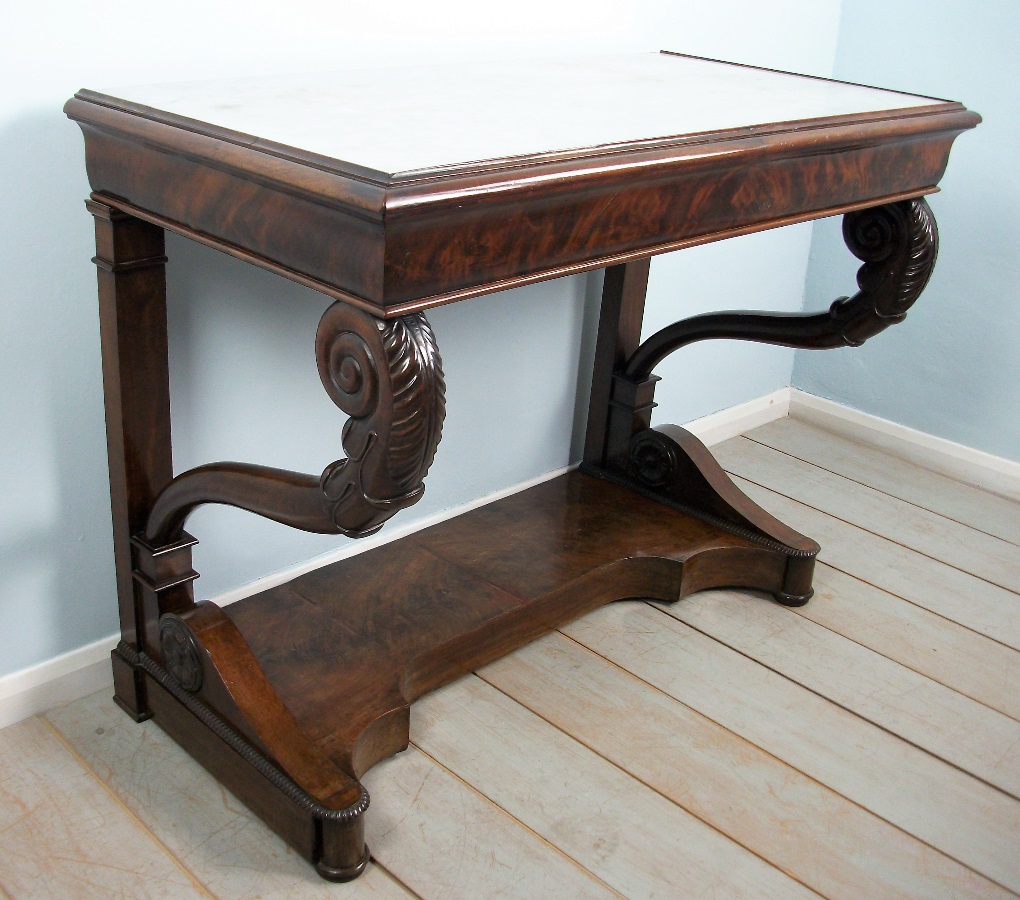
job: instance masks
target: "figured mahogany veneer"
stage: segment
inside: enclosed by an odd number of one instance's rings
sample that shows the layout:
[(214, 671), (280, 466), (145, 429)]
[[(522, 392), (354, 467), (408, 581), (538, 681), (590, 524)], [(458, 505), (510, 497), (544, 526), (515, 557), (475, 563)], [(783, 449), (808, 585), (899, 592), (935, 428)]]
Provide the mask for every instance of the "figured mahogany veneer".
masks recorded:
[[(326, 877), (349, 879), (365, 865), (362, 820), (369, 798), (357, 781), (371, 766), (408, 746), (410, 704), (417, 698), (606, 603), (631, 597), (671, 601), (710, 587), (751, 587), (773, 592), (784, 602), (805, 602), (791, 593), (808, 585), (818, 545), (773, 519), (740, 494), (692, 435), (677, 429), (667, 432), (698, 458), (713, 489), (717, 514), (692, 515), (667, 501), (652, 502), (629, 487), (575, 471), (385, 546), (317, 570), (236, 603), (225, 612), (209, 602), (161, 618), (162, 665), (121, 645), (117, 658), (148, 673), (157, 719), (189, 749), (196, 743), (193, 725), (171, 698), (182, 704), (226, 745), (219, 754), (210, 748), (211, 737), (200, 732), (196, 756), (315, 863)], [(223, 766), (222, 755), (228, 748), (238, 754), (247, 772)], [(275, 780), (284, 786), (284, 802), (274, 804)]]
[[(857, 345), (903, 319), (930, 278), (938, 246), (935, 222), (922, 196), (937, 189), (954, 137), (980, 120), (959, 104), (690, 59), (665, 57), (587, 67), (615, 97), (621, 122), (653, 121), (651, 137), (621, 133), (606, 141), (472, 161), (456, 155), (436, 166), (389, 172), (129, 100), (81, 90), (65, 109), (83, 128), (95, 221), (114, 536), (122, 641), (113, 655), (116, 701), (135, 719), (153, 718), (330, 880), (350, 880), (367, 866), (363, 819), (370, 799), (358, 779), (373, 764), (407, 746), (410, 705), (416, 698), (603, 604), (632, 597), (671, 601), (712, 586), (758, 588), (788, 606), (808, 603), (818, 545), (766, 513), (739, 491), (695, 436), (673, 425), (651, 426), (657, 363), (694, 340), (737, 339), (816, 349)], [(192, 537), (183, 530), (190, 512), (205, 503), (229, 504), (303, 530), (363, 537), (418, 500), (442, 434), (445, 382), (437, 341), (422, 310), (446, 302), (598, 266), (606, 268), (583, 461), (577, 471), (222, 608), (193, 600)], [(163, 229), (167, 228), (332, 296), (313, 342), (319, 375), (330, 397), (346, 416), (342, 457), (314, 475), (226, 461), (172, 475)], [(861, 261), (857, 292), (819, 313), (721, 312), (679, 321), (640, 342), (650, 254), (835, 213), (843, 213), (846, 245)], [(297, 135), (304, 125), (275, 94), (261, 123)], [(198, 108), (226, 115), (238, 93), (213, 85)], [(778, 122), (758, 121), (771, 90), (784, 96), (769, 106), (803, 113)], [(658, 79), (669, 86), (635, 119), (624, 114)], [(358, 117), (349, 114), (327, 138), (357, 136)], [(332, 124), (336, 95), (319, 93), (318, 116)], [(454, 100), (424, 92), (434, 115), (449, 114)], [(734, 108), (750, 117), (743, 127), (730, 127)], [(554, 107), (549, 128), (572, 111)]]
[(383, 173), (91, 91), (80, 91), (64, 108), (84, 129), (90, 185), (124, 210), (195, 238), (372, 312), (387, 317), (554, 276), (601, 267), (706, 241), (931, 192), (943, 175), (953, 139), (980, 119), (958, 103), (940, 102), (903, 109), (761, 124), (706, 133), (676, 135), (403, 173)]
[[(751, 585), (764, 590), (783, 591), (792, 550), (737, 535), (659, 503), (649, 503), (626, 487), (574, 472), (396, 542), (323, 568), (231, 606), (228, 612), (274, 687), (314, 743), (354, 777), (407, 745), (407, 708), (416, 698), (609, 601), (628, 598), (652, 598), (669, 601), (708, 587)], [(387, 720), (399, 718), (399, 730)]]

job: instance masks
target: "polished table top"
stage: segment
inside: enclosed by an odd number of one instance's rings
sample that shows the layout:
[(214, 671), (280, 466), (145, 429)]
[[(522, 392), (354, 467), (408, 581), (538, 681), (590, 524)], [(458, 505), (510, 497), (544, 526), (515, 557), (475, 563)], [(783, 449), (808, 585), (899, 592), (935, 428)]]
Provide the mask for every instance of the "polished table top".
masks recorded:
[[(817, 544), (767, 514), (738, 489), (695, 436), (673, 425), (650, 427), (657, 362), (694, 340), (728, 338), (818, 349), (859, 343), (902, 319), (929, 279), (937, 248), (934, 220), (921, 196), (937, 188), (954, 138), (979, 117), (952, 103), (669, 54), (325, 76), (79, 93), (65, 108), (83, 129), (96, 232), (113, 519), (123, 640), (113, 655), (117, 702), (138, 721), (150, 715), (327, 878), (348, 881), (366, 867), (364, 771), (409, 745), (410, 702), (600, 605), (629, 596), (674, 600), (694, 591), (721, 586), (764, 590), (789, 607), (809, 601)], [(531, 281), (606, 266), (582, 472), (574, 472), (241, 601), (227, 614), (211, 602), (193, 604), (192, 539), (183, 531), (188, 515), (203, 504), (227, 504), (305, 531), (366, 537), (420, 497), (443, 430), (445, 383), (435, 335), (421, 309)], [(211, 463), (172, 476), (163, 227), (335, 296), (320, 320), (314, 343), (318, 372), (331, 399), (348, 417), (342, 432), (343, 456), (316, 475), (236, 462)], [(723, 312), (681, 320), (639, 341), (650, 254), (867, 206), (844, 219), (848, 246), (862, 261), (858, 292), (818, 314)], [(527, 402), (545, 399), (537, 384)]]
[(954, 137), (980, 120), (958, 103), (661, 52), (551, 61), (504, 62), (221, 81), (79, 92), (64, 109), (85, 131), (89, 183), (107, 202), (386, 318), (480, 294), (746, 232), (933, 192), (943, 173)]
[(144, 114), (168, 113), (249, 136), (252, 143), (268, 142), (355, 165), (384, 176), (475, 162), (689, 135), (774, 123), (931, 106), (941, 100), (673, 54), (650, 53), (617, 56), (350, 71), (283, 77), (263, 77), (117, 88), (87, 96)]

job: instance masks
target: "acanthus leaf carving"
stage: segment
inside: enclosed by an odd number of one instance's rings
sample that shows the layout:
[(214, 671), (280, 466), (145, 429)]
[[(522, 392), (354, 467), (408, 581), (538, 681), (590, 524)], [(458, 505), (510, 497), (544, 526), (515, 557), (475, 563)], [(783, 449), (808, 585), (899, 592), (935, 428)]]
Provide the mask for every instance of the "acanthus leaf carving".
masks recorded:
[(180, 533), (191, 510), (211, 502), (232, 505), (306, 531), (360, 537), (375, 533), (394, 513), (415, 503), (424, 492), (423, 480), (435, 456), (445, 413), (445, 384), (436, 339), (423, 313), (413, 313), (389, 320), (381, 319), (338, 300), (322, 315), (316, 335), (315, 351), (320, 378), (331, 400), (350, 417), (342, 429), (341, 440), (346, 456), (328, 465), (319, 476), (229, 461), (198, 467), (176, 477), (157, 497), (144, 532), (145, 542), (156, 547), (172, 542)]
[(416, 502), (424, 491), (423, 481), (439, 444), (445, 410), (442, 365), (433, 331), (422, 313), (414, 313), (390, 320), (379, 320), (338, 301), (328, 309), (321, 320), (316, 338), (316, 356), (323, 385), (334, 403), (351, 417), (343, 428), (342, 443), (347, 456), (326, 467), (320, 479), (324, 507), (340, 533), (362, 536), (374, 532), (395, 512)]

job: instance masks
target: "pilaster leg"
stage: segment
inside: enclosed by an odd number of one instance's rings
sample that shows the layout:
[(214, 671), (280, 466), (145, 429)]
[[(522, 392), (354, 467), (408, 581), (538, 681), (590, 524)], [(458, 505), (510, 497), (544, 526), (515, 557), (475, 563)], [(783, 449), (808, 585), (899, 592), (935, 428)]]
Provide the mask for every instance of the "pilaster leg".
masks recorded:
[[(131, 536), (141, 531), (157, 494), (172, 478), (166, 310), (164, 234), (161, 228), (128, 215), (94, 198), (86, 203), (95, 220), (100, 322), (116, 577), (122, 642), (136, 652), (147, 649), (145, 614), (141, 594), (132, 575)], [(116, 702), (138, 721), (149, 717), (144, 677), (116, 650), (113, 657)]]

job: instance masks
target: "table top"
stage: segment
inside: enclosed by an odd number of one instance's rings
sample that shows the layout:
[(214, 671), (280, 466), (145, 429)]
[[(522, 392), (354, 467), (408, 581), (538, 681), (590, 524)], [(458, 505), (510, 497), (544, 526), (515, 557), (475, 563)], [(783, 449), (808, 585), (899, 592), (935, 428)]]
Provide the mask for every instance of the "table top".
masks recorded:
[(936, 191), (955, 137), (981, 120), (959, 103), (668, 53), (540, 61), (478, 63), (282, 78), (262, 78), (78, 92), (64, 110), (84, 131), (89, 182), (103, 201), (384, 317), (739, 234)]
[(146, 116), (166, 114), (237, 133), (239, 139), (254, 144), (263, 142), (351, 164), (382, 177), (478, 162), (624, 144), (647, 139), (665, 139), (760, 125), (931, 106), (943, 102), (936, 99), (669, 53), (650, 53), (600, 57), (400, 68), (281, 77), (262, 77), (128, 87), (84, 94), (87, 98)]

